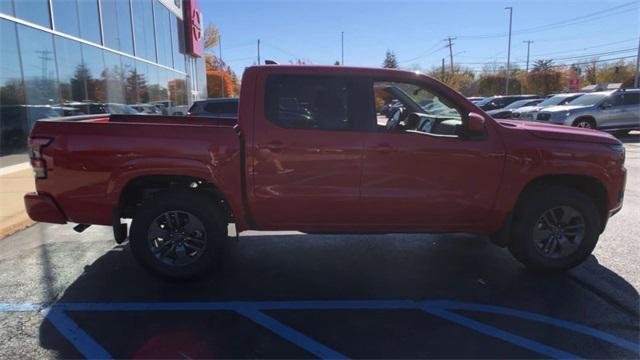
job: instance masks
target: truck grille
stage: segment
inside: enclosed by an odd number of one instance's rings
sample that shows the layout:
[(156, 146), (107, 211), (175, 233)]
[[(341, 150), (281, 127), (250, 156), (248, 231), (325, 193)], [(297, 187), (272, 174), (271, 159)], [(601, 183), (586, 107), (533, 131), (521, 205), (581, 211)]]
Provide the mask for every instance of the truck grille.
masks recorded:
[(540, 121), (548, 121), (550, 118), (551, 114), (549, 113), (538, 113), (536, 119)]

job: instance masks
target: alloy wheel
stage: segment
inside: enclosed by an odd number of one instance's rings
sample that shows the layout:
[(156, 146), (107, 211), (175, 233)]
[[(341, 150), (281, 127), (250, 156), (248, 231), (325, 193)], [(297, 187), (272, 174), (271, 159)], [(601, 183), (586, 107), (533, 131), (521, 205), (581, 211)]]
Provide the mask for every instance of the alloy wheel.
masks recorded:
[(536, 223), (533, 230), (533, 239), (535, 246), (539, 253), (545, 257), (555, 259), (565, 257), (573, 253), (579, 246), (582, 242), (585, 236), (586, 226), (584, 218), (580, 212), (572, 207), (568, 206), (558, 206), (544, 211)]
[(189, 212), (178, 210), (174, 210), (164, 212), (154, 219), (149, 228), (147, 234), (148, 244), (155, 258), (166, 265), (179, 267), (189, 265), (195, 262), (203, 253), (207, 245), (207, 236), (205, 228), (202, 222), (195, 216)]

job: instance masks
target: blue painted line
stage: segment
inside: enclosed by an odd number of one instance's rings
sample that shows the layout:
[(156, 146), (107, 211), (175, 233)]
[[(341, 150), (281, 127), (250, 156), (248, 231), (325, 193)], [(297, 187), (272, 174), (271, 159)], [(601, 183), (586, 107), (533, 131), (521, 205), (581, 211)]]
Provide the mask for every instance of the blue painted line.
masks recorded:
[(46, 317), (60, 333), (64, 337), (84, 356), (89, 359), (111, 359), (112, 357), (109, 353), (84, 331), (69, 317), (65, 314), (63, 310), (52, 308), (47, 313)]
[(1, 304), (0, 305), (0, 312), (31, 312), (38, 311), (42, 309), (42, 306), (38, 304), (25, 303), (23, 304), (15, 304), (3, 303)]
[(605, 341), (636, 353), (640, 353), (640, 344), (636, 343), (584, 325), (554, 318), (543, 315), (504, 307), (449, 301), (429, 301), (422, 303), (428, 306), (434, 306), (450, 310), (461, 310), (474, 311), (497, 314), (509, 316), (551, 325), (583, 334)]
[(543, 355), (558, 359), (579, 359), (577, 355), (563, 351), (523, 337), (513, 334), (503, 330), (471, 319), (440, 308), (434, 307), (424, 306), (420, 309), (430, 314), (444, 319), (474, 330), (489, 336), (502, 340)]
[(348, 359), (345, 355), (339, 353), (292, 328), (284, 324), (256, 309), (243, 309), (236, 312), (252, 320), (291, 342), (296, 345), (317, 356), (322, 359)]
[(410, 300), (373, 300), (367, 301), (347, 300), (345, 301), (280, 301), (246, 302), (239, 301), (227, 302), (191, 302), (143, 303), (63, 303), (53, 304), (54, 307), (72, 311), (190, 311), (201, 311), (206, 310), (210, 311), (223, 310), (235, 311), (245, 309), (278, 310), (310, 310), (353, 309), (357, 310), (376, 309), (416, 309), (420, 304)]

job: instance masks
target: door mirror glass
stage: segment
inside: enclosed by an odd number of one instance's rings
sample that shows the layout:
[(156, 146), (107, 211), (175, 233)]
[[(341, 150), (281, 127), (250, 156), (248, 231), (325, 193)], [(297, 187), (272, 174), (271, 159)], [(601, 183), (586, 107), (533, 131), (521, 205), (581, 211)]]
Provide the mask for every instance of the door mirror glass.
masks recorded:
[(468, 114), (467, 130), (472, 134), (480, 134), (484, 132), (485, 128), (485, 120), (483, 116), (479, 114), (472, 112)]

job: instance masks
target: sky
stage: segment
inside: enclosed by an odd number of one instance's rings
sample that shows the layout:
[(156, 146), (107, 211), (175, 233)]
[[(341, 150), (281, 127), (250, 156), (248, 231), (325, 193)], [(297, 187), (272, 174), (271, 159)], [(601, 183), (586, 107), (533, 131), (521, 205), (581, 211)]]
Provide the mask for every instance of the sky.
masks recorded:
[(445, 38), (453, 37), (453, 63), (478, 70), (489, 64), (505, 64), (507, 60), (509, 12), (505, 7), (513, 7), (511, 51), (511, 63), (525, 69), (527, 50), (526, 40), (531, 40), (530, 62), (540, 59), (554, 59), (554, 64), (628, 57), (625, 61), (635, 61), (640, 34), (640, 1), (623, 0), (575, 1), (571, 0), (539, 1), (355, 1), (242, 1), (200, 0), (205, 24), (211, 23), (219, 28), (222, 42), (222, 58), (240, 76), (244, 68), (257, 62), (257, 40), (261, 42), (261, 60), (270, 59), (282, 63), (300, 59), (316, 64), (332, 64), (341, 59), (341, 32), (344, 32), (344, 65), (380, 67), (387, 49), (394, 52), (401, 67), (426, 70), (440, 65), (443, 57), (449, 67), (449, 51)]

